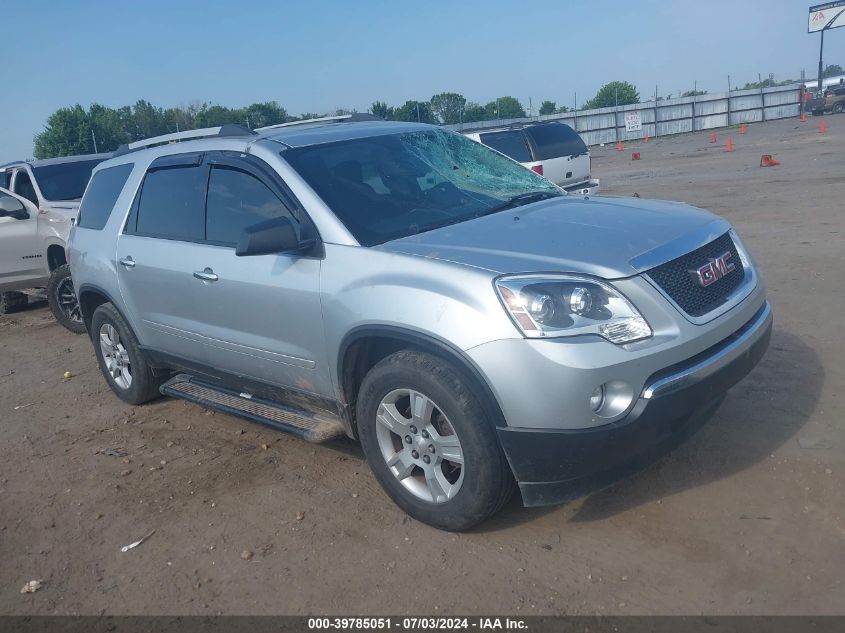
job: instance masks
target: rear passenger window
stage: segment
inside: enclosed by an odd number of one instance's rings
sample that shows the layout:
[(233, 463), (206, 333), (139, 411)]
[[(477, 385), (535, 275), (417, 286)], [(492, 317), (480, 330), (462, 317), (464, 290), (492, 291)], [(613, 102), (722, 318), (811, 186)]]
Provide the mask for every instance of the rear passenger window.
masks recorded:
[(147, 173), (142, 187), (137, 214), (137, 233), (155, 237), (180, 240), (197, 241), (204, 239), (204, 205), (207, 168), (198, 166), (152, 170)]
[(503, 131), (480, 134), (480, 139), (482, 143), (519, 162), (530, 162), (533, 160), (531, 156), (530, 151), (521, 131)]
[(296, 225), (291, 214), (275, 194), (257, 178), (245, 172), (230, 168), (215, 166), (211, 171), (208, 188), (206, 238), (210, 242), (235, 246), (244, 228), (270, 219), (286, 216)]
[(548, 123), (525, 128), (525, 132), (532, 140), (536, 147), (537, 160), (546, 160), (554, 158), (583, 154), (587, 152), (587, 147), (579, 135), (570, 127), (561, 123)]
[(103, 229), (109, 218), (113, 208), (134, 166), (133, 162), (97, 171), (89, 183), (82, 200), (77, 221), (78, 227), (97, 230)]
[(7, 189), (10, 189), (11, 182), (12, 176), (13, 171), (10, 169), (0, 173), (0, 187)]

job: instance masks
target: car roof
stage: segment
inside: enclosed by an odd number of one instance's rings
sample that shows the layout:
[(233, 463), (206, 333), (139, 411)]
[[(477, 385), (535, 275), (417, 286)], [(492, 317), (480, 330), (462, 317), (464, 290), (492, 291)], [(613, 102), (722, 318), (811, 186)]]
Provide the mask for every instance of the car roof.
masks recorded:
[(342, 122), (319, 122), (273, 128), (258, 131), (261, 138), (275, 141), (291, 147), (298, 147), (377, 136), (427, 130), (436, 127), (428, 124), (387, 121), (376, 121)]
[(14, 161), (0, 165), (0, 169), (22, 165), (29, 165), (32, 167), (38, 167), (76, 162), (92, 160), (98, 160), (102, 161), (111, 157), (112, 153), (101, 153), (95, 154), (78, 155), (45, 159), (30, 161)]

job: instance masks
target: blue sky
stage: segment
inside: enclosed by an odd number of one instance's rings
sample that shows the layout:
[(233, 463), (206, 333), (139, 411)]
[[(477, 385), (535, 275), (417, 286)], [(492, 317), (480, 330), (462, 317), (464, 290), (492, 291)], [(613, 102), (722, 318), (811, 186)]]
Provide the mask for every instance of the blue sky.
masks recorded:
[[(725, 91), (728, 73), (737, 85), (774, 73), (776, 77), (798, 76), (802, 68), (815, 76), (819, 36), (806, 34), (808, 2), (791, 0), (604, 1), (462, 2), (384, 2), (324, 0), (320, 2), (151, 0), (141, 2), (2, 0), (4, 88), (0, 93), (0, 162), (32, 156), (32, 136), (43, 128), (49, 113), (62, 106), (95, 102), (117, 107), (143, 98), (163, 107), (205, 100), (231, 106), (276, 99), (293, 114), (346, 107), (365, 111), (374, 99), (398, 105), (408, 99), (427, 99), (436, 92), (455, 91), (483, 103), (506, 93), (536, 107), (543, 98), (571, 105), (576, 91), (580, 103), (608, 81), (621, 78), (633, 82), (643, 94), (652, 94), (656, 83), (662, 95), (692, 88), (694, 81), (711, 92)], [(827, 33), (825, 61), (845, 66), (845, 28)]]

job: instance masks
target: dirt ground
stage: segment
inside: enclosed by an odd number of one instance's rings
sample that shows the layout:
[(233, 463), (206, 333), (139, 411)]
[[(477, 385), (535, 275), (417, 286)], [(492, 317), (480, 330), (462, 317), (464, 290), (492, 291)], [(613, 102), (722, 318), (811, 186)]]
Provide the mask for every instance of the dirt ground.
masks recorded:
[[(168, 398), (143, 407), (126, 406), (111, 394), (97, 368), (89, 339), (62, 330), (42, 303), (0, 322), (0, 614), (402, 614), (845, 614), (845, 403), (845, 343), (842, 320), (845, 310), (845, 115), (827, 117), (828, 133), (820, 135), (813, 120), (751, 125), (746, 135), (720, 129), (718, 145), (710, 144), (710, 132), (636, 143), (621, 153), (610, 147), (594, 149), (593, 167), (607, 194), (682, 200), (723, 215), (736, 226), (763, 268), (775, 314), (775, 331), (767, 357), (729, 396), (710, 424), (676, 452), (631, 480), (567, 506), (526, 510), (515, 497), (503, 513), (472, 534), (443, 533), (408, 519), (378, 488), (356, 444), (346, 440), (318, 447), (238, 419)], [(45, 581), (39, 592), (21, 595), (21, 586), (34, 578)], [(759, 168), (762, 153), (773, 153), (782, 166)], [(123, 554), (120, 547), (151, 534), (142, 545)], [(733, 136), (735, 152), (724, 152), (726, 136)]]

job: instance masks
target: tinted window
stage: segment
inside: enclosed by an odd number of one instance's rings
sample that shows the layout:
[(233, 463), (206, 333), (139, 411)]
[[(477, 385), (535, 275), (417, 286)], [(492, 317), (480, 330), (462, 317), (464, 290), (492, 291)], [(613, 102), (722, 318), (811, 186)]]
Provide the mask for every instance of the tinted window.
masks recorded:
[(33, 167), (33, 172), (44, 199), (55, 201), (76, 200), (81, 198), (90, 179), (92, 171), (103, 159), (93, 159)]
[(15, 178), (14, 191), (17, 194), (25, 198), (37, 206), (39, 204), (37, 195), (27, 172), (23, 169), (19, 169)]
[(535, 144), (537, 160), (544, 160), (566, 156), (579, 155), (587, 152), (587, 147), (578, 134), (570, 127), (561, 123), (546, 123), (525, 128), (525, 132)]
[(172, 239), (197, 240), (204, 240), (204, 200), (207, 169), (200, 167), (182, 167), (149, 171), (145, 177), (140, 196), (137, 221), (137, 233)]
[(282, 152), (283, 158), (301, 175), (361, 244), (371, 245), (457, 223), (504, 210), (521, 203), (517, 197), (532, 193), (542, 197), (562, 195), (560, 189), (542, 177), (482, 145), (456, 133), (435, 129), (422, 132), (383, 135), (289, 149)]
[(529, 148), (525, 141), (521, 131), (506, 131), (502, 132), (493, 132), (479, 135), (482, 143), (519, 162), (530, 162), (533, 160), (531, 156)]
[(243, 171), (221, 167), (214, 167), (210, 174), (207, 202), (206, 240), (223, 244), (236, 244), (243, 229), (269, 219), (286, 216), (293, 221), (292, 217), (276, 195), (258, 179)]
[(134, 164), (130, 163), (101, 170), (92, 179), (86, 191), (80, 207), (77, 223), (80, 227), (99, 230), (104, 227), (119, 196), (133, 168)]

